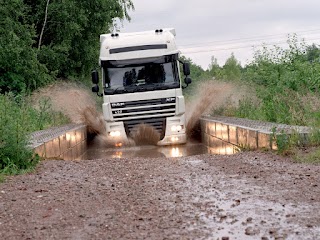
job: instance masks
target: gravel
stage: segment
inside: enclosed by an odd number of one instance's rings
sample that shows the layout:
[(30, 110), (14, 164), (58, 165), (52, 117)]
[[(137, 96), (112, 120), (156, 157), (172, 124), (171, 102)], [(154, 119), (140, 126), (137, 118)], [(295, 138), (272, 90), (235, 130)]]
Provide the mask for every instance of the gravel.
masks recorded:
[(296, 164), (291, 159), (282, 157), (266, 152), (243, 152), (235, 155), (225, 156), (202, 154), (188, 157), (170, 158), (161, 157), (157, 158), (139, 157), (112, 159), (107, 156), (102, 159), (75, 161), (48, 160), (42, 162), (34, 173), (6, 178), (5, 182), (0, 184), (0, 239), (320, 239), (320, 165)]

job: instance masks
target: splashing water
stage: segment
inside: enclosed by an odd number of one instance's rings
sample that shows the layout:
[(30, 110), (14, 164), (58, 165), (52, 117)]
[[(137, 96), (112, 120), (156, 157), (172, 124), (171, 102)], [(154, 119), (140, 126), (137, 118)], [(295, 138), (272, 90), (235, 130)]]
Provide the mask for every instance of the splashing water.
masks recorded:
[(203, 114), (207, 114), (211, 112), (215, 109), (222, 107), (228, 102), (233, 105), (237, 105), (239, 101), (244, 95), (246, 90), (240, 87), (233, 83), (229, 83), (217, 81), (206, 81), (200, 84), (194, 94), (195, 97), (190, 100), (186, 102), (186, 132), (189, 139), (194, 138), (199, 140), (201, 139), (200, 122), (200, 118)]
[(49, 99), (51, 106), (54, 111), (61, 112), (70, 119), (71, 123), (79, 123), (83, 122), (82, 116), (82, 112), (85, 108), (90, 107), (95, 108), (95, 101), (94, 97), (90, 91), (84, 86), (83, 87), (75, 83), (60, 81), (40, 89), (34, 92), (32, 98), (33, 105), (37, 108), (40, 100), (43, 99)]
[(87, 129), (89, 133), (97, 134), (98, 135), (102, 135), (106, 134), (106, 129), (104, 120), (102, 114), (97, 112), (96, 108), (95, 108), (91, 106), (88, 106), (82, 110), (81, 111), (80, 113), (82, 117), (82, 121), (87, 125)]
[(145, 124), (139, 124), (134, 130), (132, 136), (132, 138), (136, 144), (137, 145), (157, 145), (157, 143), (160, 139), (160, 135), (158, 131), (152, 126)]

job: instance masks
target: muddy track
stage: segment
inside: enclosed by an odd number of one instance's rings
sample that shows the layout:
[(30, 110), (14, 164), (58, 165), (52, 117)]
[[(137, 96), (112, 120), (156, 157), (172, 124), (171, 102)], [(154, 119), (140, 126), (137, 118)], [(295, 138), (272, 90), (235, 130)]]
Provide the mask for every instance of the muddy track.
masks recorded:
[(7, 178), (6, 182), (0, 184), (0, 239), (320, 239), (320, 166), (296, 164), (289, 159), (280, 157), (269, 153), (255, 152), (245, 152), (230, 156), (199, 155), (179, 158), (141, 158), (105, 159), (74, 161), (43, 161), (35, 173)]

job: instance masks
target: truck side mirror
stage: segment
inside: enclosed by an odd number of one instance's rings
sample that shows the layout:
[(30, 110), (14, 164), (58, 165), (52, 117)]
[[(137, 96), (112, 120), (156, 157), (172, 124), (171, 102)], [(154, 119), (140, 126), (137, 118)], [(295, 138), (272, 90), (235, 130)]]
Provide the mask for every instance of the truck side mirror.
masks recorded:
[(92, 75), (91, 73), (92, 79), (92, 83), (94, 84), (98, 84), (99, 82), (99, 75), (97, 70), (92, 71)]
[(184, 80), (187, 85), (191, 84), (192, 80), (190, 79), (192, 78), (186, 77)]
[(183, 64), (183, 72), (185, 76), (186, 76), (190, 75), (190, 64), (186, 62), (184, 63)]
[(92, 88), (92, 92), (97, 93), (99, 92), (99, 86), (98, 85), (94, 85)]

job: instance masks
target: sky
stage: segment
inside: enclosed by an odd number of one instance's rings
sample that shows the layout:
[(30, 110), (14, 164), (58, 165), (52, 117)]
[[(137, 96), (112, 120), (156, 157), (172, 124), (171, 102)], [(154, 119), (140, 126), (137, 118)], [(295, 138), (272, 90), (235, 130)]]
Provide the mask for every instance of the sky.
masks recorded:
[(118, 30), (121, 32), (131, 32), (151, 30), (155, 29), (172, 27), (176, 29), (176, 42), (182, 55), (192, 59), (194, 63), (201, 66), (202, 68), (207, 69), (213, 56), (217, 59), (219, 64), (223, 65), (232, 52), (242, 65), (248, 64), (253, 58), (254, 50), (258, 50), (262, 44), (266, 44), (271, 47), (275, 44), (279, 46), (286, 47), (285, 43), (288, 38), (288, 34), (292, 34), (296, 33), (300, 40), (304, 39), (307, 44), (320, 44), (320, 0), (284, 0), (132, 0), (135, 7), (135, 11), (130, 11), (131, 21), (124, 21), (118, 24)]

